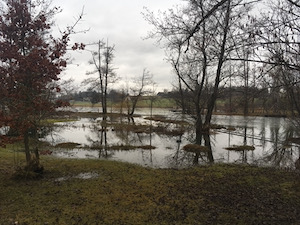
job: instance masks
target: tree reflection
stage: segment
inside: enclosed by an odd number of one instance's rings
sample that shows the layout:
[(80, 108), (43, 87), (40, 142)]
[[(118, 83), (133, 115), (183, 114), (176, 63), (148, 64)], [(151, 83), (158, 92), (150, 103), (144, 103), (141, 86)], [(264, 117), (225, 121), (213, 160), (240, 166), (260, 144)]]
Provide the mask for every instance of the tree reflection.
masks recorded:
[[(296, 135), (295, 129), (291, 126), (286, 125), (281, 118), (249, 118), (245, 117), (243, 123), (242, 127), (233, 128), (231, 124), (227, 125), (230, 129), (226, 130), (227, 138), (221, 141), (224, 145), (223, 148), (227, 146), (247, 146), (242, 150), (223, 150), (226, 151), (227, 162), (238, 162), (246, 164), (250, 163), (266, 165), (270, 165), (274, 167), (293, 167), (298, 155), (298, 146), (293, 145), (288, 141)], [(170, 158), (173, 160), (172, 165), (180, 165), (180, 160), (186, 164), (184, 165), (197, 165), (205, 163), (213, 163), (215, 159), (214, 153), (223, 154), (221, 149), (216, 147), (212, 142), (214, 136), (216, 143), (220, 140), (220, 132), (223, 132), (224, 137), (224, 129), (221, 131), (215, 130), (216, 134), (210, 135), (206, 134), (202, 134), (200, 145), (203, 144), (209, 149), (205, 154), (202, 152), (185, 152), (182, 150), (184, 145), (180, 142), (176, 143), (175, 151)], [(186, 138), (191, 143), (195, 143), (193, 139), (196, 134), (187, 132), (179, 139)], [(255, 146), (256, 150), (252, 150), (252, 146)], [(238, 159), (233, 158), (238, 155)], [(217, 159), (218, 161), (222, 161), (221, 159)]]
[(211, 136), (208, 134), (204, 134), (203, 136), (205, 143), (205, 145), (208, 149), (207, 154), (207, 158), (209, 163), (213, 163), (214, 161), (214, 159), (212, 151), (211, 140)]
[[(138, 151), (141, 155), (141, 161), (148, 165), (152, 165), (153, 161), (152, 150), (150, 149), (143, 149), (143, 146), (147, 146), (149, 142), (152, 143), (152, 137), (147, 130), (143, 127), (136, 124), (134, 118), (125, 116), (126, 117), (119, 117), (119, 120), (117, 122), (111, 118), (107, 117), (103, 117), (101, 123), (94, 123), (93, 129), (91, 129), (91, 133), (87, 137), (88, 142), (91, 149), (97, 149), (99, 152), (99, 158), (110, 158), (116, 155), (116, 152), (133, 151)], [(141, 148), (136, 149), (136, 146), (141, 146)]]
[[(243, 144), (245, 147), (247, 144), (247, 122), (244, 127), (244, 131)], [(247, 153), (248, 151), (243, 150), (242, 152), (241, 150), (242, 163), (247, 163)]]
[[(200, 145), (198, 144), (190, 145), (192, 149), (189, 150), (187, 146), (182, 145), (182, 139), (184, 139), (186, 135), (182, 135), (176, 136), (176, 143), (175, 152), (168, 157), (168, 160), (171, 167), (185, 167), (191, 165), (198, 165), (202, 164), (213, 163), (214, 161), (211, 144), (211, 136), (208, 134), (203, 134), (201, 138)], [(195, 146), (201, 146), (204, 140), (204, 146), (206, 146), (205, 151), (200, 148), (197, 151), (197, 147), (192, 147)], [(195, 140), (194, 143), (196, 142)]]
[(268, 154), (264, 156), (262, 160), (267, 164), (268, 164), (274, 167), (286, 167), (293, 168), (294, 166), (294, 155), (297, 153), (298, 147), (293, 145), (289, 140), (295, 135), (296, 135), (295, 130), (292, 126), (288, 126), (283, 128), (280, 123), (280, 120), (273, 120), (273, 126), (270, 128), (272, 147), (268, 153)]
[[(92, 127), (90, 130), (89, 135), (86, 135), (86, 138), (89, 143), (90, 148), (94, 150), (98, 150), (98, 157), (107, 159), (112, 157), (114, 155), (113, 151), (109, 151), (108, 149), (107, 130), (108, 132), (107, 121), (107, 116), (103, 116), (102, 120), (99, 127), (98, 123), (94, 122)], [(93, 136), (94, 138), (91, 137)]]

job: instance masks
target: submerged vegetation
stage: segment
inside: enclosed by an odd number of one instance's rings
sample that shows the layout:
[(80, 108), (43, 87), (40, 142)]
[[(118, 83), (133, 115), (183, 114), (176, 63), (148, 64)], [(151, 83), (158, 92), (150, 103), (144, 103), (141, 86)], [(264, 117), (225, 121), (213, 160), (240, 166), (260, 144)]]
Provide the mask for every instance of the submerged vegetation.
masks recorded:
[(53, 147), (58, 148), (72, 149), (77, 147), (81, 145), (78, 143), (68, 142), (64, 142), (66, 143), (61, 143), (57, 144)]
[(87, 148), (95, 150), (101, 149), (112, 150), (122, 150), (122, 151), (138, 149), (149, 150), (155, 149), (156, 148), (155, 146), (147, 145), (137, 146), (129, 145), (125, 145), (121, 144), (121, 145), (103, 146), (104, 145), (96, 146), (92, 146)]
[(251, 151), (255, 150), (255, 147), (253, 146), (243, 145), (241, 146), (237, 146), (227, 147), (224, 149), (231, 151)]
[(183, 149), (184, 151), (196, 153), (205, 152), (209, 151), (209, 148), (207, 146), (203, 146), (195, 144), (188, 144), (184, 146)]
[[(0, 224), (109, 224), (297, 224), (300, 218), (300, 178), (298, 173), (287, 171), (237, 165), (217, 165), (190, 168), (181, 170), (167, 169), (150, 169), (130, 164), (110, 161), (92, 160), (69, 160), (57, 159), (50, 156), (42, 156), (41, 160), (45, 168), (43, 177), (38, 179), (30, 179), (30, 177), (16, 178), (14, 174), (14, 154), (8, 149), (1, 149), (0, 154), (1, 163), (0, 168)], [(24, 162), (24, 158), (20, 157), (20, 163)]]
[(143, 119), (150, 120), (158, 122), (173, 124), (184, 125), (188, 125), (188, 123), (184, 120), (179, 120), (169, 119), (165, 117), (167, 116), (159, 115), (155, 115), (151, 117), (146, 117)]

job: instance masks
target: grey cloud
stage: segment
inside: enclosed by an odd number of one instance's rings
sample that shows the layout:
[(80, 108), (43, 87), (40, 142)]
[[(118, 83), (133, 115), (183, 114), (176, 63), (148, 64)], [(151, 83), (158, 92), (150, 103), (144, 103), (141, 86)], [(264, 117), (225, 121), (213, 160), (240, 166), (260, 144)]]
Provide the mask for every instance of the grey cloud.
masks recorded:
[[(172, 81), (171, 68), (169, 64), (164, 61), (165, 56), (164, 51), (154, 44), (155, 40), (141, 40), (152, 28), (142, 17), (141, 12), (144, 6), (155, 12), (160, 9), (163, 10), (170, 8), (176, 4), (180, 4), (181, 0), (115, 0), (111, 1), (73, 0), (66, 0), (62, 1), (54, 0), (53, 4), (61, 7), (63, 11), (56, 19), (57, 25), (62, 29), (68, 25), (71, 25), (79, 14), (84, 6), (84, 16), (76, 30), (81, 30), (90, 29), (86, 34), (81, 33), (73, 36), (71, 41), (76, 42), (92, 43), (101, 39), (108, 40), (110, 44), (114, 44), (116, 49), (115, 55), (114, 66), (118, 68), (116, 72), (124, 79), (131, 79), (131, 77), (141, 75), (143, 68), (147, 68), (154, 76), (155, 81), (159, 84), (158, 89), (162, 89), (167, 87), (171, 87), (170, 82)], [(72, 77), (79, 82), (84, 79), (84, 75), (89, 67), (88, 62), (90, 58), (90, 54), (86, 53), (71, 53), (73, 59), (71, 64), (65, 71), (66, 77)]]

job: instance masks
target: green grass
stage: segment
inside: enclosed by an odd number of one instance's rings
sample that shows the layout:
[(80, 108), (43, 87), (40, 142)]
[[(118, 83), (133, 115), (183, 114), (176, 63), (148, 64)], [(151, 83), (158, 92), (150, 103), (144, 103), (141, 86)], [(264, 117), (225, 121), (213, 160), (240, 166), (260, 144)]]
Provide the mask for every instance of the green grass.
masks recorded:
[[(89, 107), (93, 106), (91, 102), (83, 101), (73, 101), (69, 104), (71, 104), (71, 106), (78, 107)], [(94, 107), (101, 107), (101, 104), (97, 103), (98, 104), (94, 104)]]
[[(176, 104), (174, 100), (172, 99), (157, 97), (153, 103), (153, 108), (171, 108), (176, 107)], [(145, 99), (148, 97), (144, 97), (139, 100), (137, 104), (137, 107), (144, 108), (150, 108), (151, 102), (149, 99)], [(93, 105), (89, 102), (85, 101), (72, 101), (71, 104), (71, 106), (78, 107), (90, 107)], [(107, 103), (108, 108), (110, 108), (112, 104), (113, 106), (114, 107), (119, 107), (120, 105), (120, 103), (111, 103), (109, 100)], [(93, 106), (95, 107), (101, 107), (101, 105), (102, 104), (98, 103)], [(123, 107), (127, 107), (125, 103)]]
[[(176, 104), (174, 100), (172, 99), (157, 97), (153, 103), (152, 107), (155, 108), (171, 108), (176, 107)], [(138, 102), (137, 107), (146, 108), (150, 108), (151, 102), (151, 101), (146, 99), (142, 99)]]
[[(26, 224), (130, 224), (297, 224), (300, 220), (300, 178), (298, 173), (265, 168), (231, 165), (217, 165), (178, 170), (172, 169), (151, 169), (125, 163), (97, 160), (72, 160), (58, 159), (48, 156), (41, 159), (45, 169), (44, 177), (38, 180), (22, 179), (17, 179), (13, 177), (15, 155), (8, 149), (0, 149), (0, 224)], [(92, 179), (80, 179), (76, 177), (79, 173), (95, 172), (99, 175)], [(23, 163), (24, 157), (20, 152), (18, 160)]]
[(42, 125), (53, 125), (54, 123), (63, 122), (71, 122), (76, 121), (79, 119), (71, 118), (51, 118), (46, 119), (42, 121), (41, 122)]

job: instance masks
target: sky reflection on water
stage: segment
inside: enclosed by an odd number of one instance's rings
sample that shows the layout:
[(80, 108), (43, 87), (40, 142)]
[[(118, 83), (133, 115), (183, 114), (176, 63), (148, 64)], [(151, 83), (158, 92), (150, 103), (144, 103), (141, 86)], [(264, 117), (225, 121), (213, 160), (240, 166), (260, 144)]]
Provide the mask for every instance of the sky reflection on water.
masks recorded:
[[(196, 161), (199, 164), (211, 163), (212, 159), (216, 163), (220, 162), (225, 163), (245, 163), (266, 166), (294, 168), (294, 163), (299, 157), (299, 147), (295, 144), (288, 143), (286, 140), (291, 137), (298, 137), (294, 128), (288, 119), (282, 118), (258, 117), (226, 116), (213, 116), (213, 123), (224, 126), (224, 128), (232, 127), (235, 128), (231, 130), (225, 129), (214, 130), (210, 136), (210, 140), (212, 148), (212, 157), (208, 157), (204, 154), (196, 155), (190, 152), (186, 152), (182, 150), (183, 146), (192, 142), (194, 138), (193, 128), (188, 129), (182, 136), (160, 135), (156, 133), (135, 133), (129, 130), (114, 130), (113, 127), (109, 127), (104, 131), (101, 125), (101, 118), (92, 119), (88, 118), (83, 118), (76, 122), (64, 123), (59, 123), (57, 128), (49, 135), (45, 139), (54, 145), (58, 143), (69, 142), (73, 142), (82, 144), (79, 148), (71, 149), (54, 149), (53, 154), (58, 157), (83, 158), (96, 158), (123, 161), (156, 168), (180, 168), (194, 165)], [(90, 146), (100, 144), (102, 139), (102, 145), (106, 134), (107, 146), (120, 145), (129, 145), (139, 146), (151, 144), (157, 148), (152, 150), (138, 149), (122, 151), (118, 150), (107, 150), (103, 149), (91, 150)], [(236, 145), (248, 145), (256, 147), (254, 151), (245, 151), (239, 152), (226, 150), (225, 147), (230, 147)], [(141, 117), (135, 118), (135, 124), (150, 124), (150, 121), (143, 119), (150, 114), (148, 110), (137, 110)], [(153, 114), (158, 115), (166, 115), (171, 118), (176, 118), (181, 116), (166, 109), (155, 109)], [(153, 126), (160, 125), (166, 126), (159, 122), (152, 122)], [(124, 123), (131, 123), (125, 117)]]

